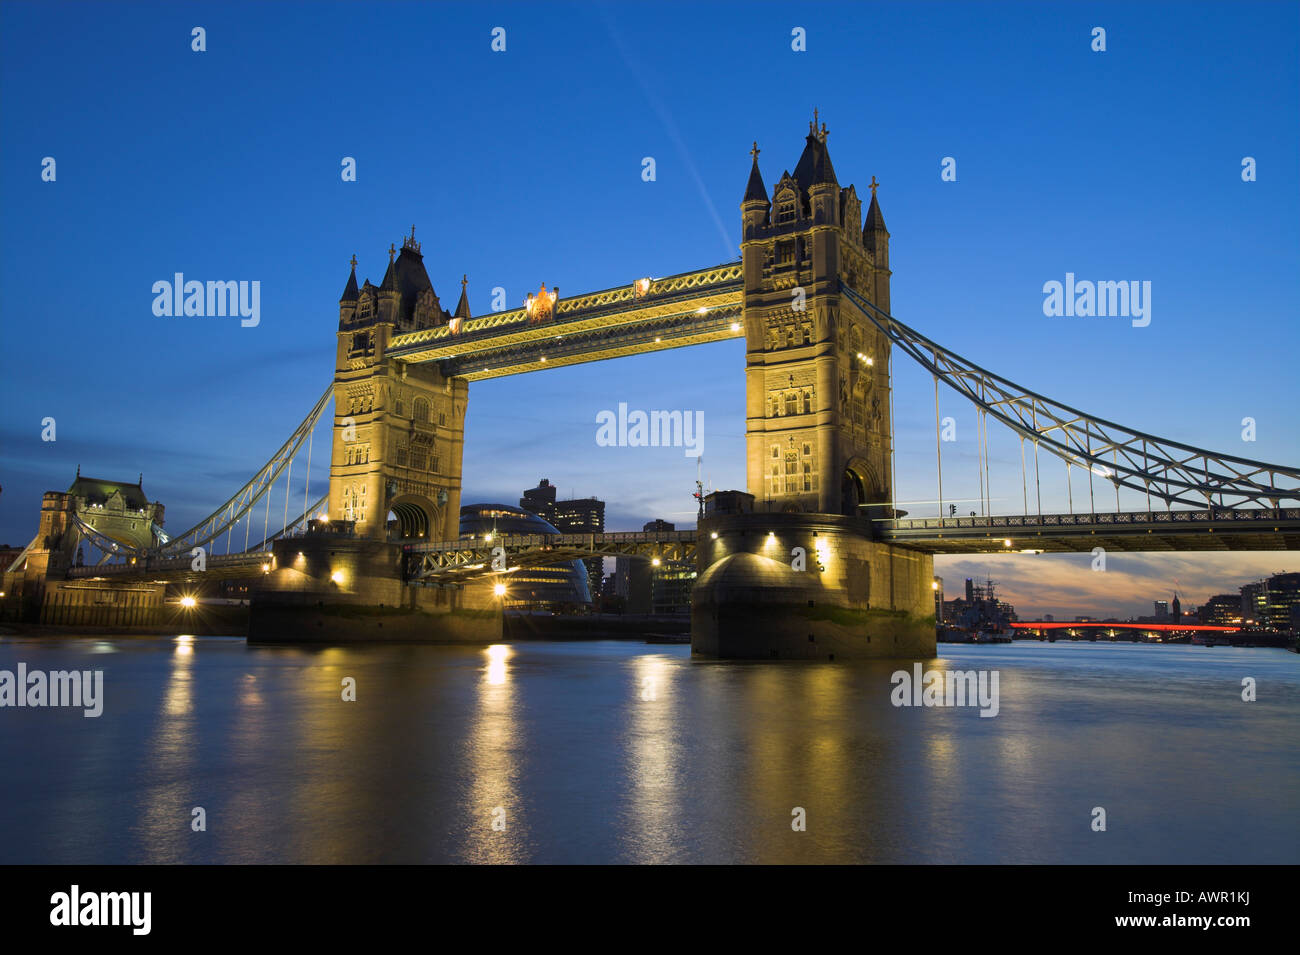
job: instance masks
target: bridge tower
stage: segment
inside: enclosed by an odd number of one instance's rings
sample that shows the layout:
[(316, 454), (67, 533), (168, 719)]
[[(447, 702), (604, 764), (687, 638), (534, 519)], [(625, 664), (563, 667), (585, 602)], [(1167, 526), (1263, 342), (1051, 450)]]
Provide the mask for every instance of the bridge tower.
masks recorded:
[(828, 131), (815, 114), (794, 171), (781, 174), (769, 196), (759, 168), (757, 143), (742, 203), (743, 316), (746, 336), (747, 495), (713, 495), (699, 524), (698, 575), (692, 594), (692, 647), (694, 653), (713, 657), (830, 659), (933, 656), (936, 643), (931, 556), (877, 540), (872, 519), (893, 516), (890, 342), (868, 318), (867, 304), (889, 311), (889, 238), (876, 197), (876, 179), (865, 221), (855, 186), (840, 186), (827, 147)]
[(815, 114), (793, 174), (784, 171), (768, 196), (759, 167), (757, 143), (741, 209), (743, 218), (744, 318), (747, 346), (747, 483), (758, 511), (884, 517), (891, 511), (892, 430), (890, 416), (889, 341), (844, 292), (847, 288), (884, 310), (889, 311), (889, 238), (877, 200), (874, 176), (865, 224), (855, 186), (840, 187), (828, 150), (826, 125), (817, 126)]
[[(359, 289), (356, 278), (356, 257), (340, 302), (334, 394), (335, 410), (330, 473), (329, 517), (354, 521), (358, 536), (373, 539), (453, 539), (458, 536), (465, 415), (469, 383), (462, 377), (444, 377), (435, 364), (412, 364), (386, 355), (392, 335), (448, 324), (454, 318), (470, 317), (465, 280), (455, 314), (443, 310), (427, 273), (413, 227), (399, 252), (390, 245), (388, 269), (378, 288), (367, 279)], [(389, 513), (395, 522), (390, 534)]]

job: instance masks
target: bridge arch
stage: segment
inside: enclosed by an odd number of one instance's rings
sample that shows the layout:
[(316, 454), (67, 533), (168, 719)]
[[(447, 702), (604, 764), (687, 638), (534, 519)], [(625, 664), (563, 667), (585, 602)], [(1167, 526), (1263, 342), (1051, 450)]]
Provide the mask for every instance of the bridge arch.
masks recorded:
[(427, 497), (415, 494), (402, 494), (392, 499), (389, 504), (387, 518), (390, 528), (390, 537), (405, 539), (431, 539), (431, 529), (441, 530), (437, 521), (438, 509)]
[(847, 461), (841, 477), (841, 514), (874, 518), (888, 516), (888, 491), (873, 465), (864, 458), (856, 456)]

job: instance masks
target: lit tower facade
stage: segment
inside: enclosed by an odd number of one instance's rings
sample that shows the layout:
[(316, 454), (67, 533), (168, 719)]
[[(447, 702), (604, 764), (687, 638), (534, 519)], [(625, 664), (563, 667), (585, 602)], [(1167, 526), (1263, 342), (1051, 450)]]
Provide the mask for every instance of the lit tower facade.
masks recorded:
[(464, 378), (444, 377), (435, 364), (413, 364), (386, 355), (390, 339), (396, 334), (460, 322), (469, 317), (466, 280), (454, 314), (443, 310), (427, 273), (413, 227), (399, 252), (390, 245), (388, 269), (380, 286), (356, 283), (356, 257), (340, 303), (334, 388), (335, 418), (333, 432), (328, 510), (331, 518), (355, 521), (359, 536), (382, 540), (389, 536), (388, 514), (395, 516), (392, 537), (406, 539), (452, 539), (457, 538), (461, 492), (461, 469), (468, 384)]
[(747, 345), (747, 482), (759, 511), (884, 516), (891, 512), (892, 434), (888, 338), (873, 325), (848, 291), (889, 312), (889, 238), (877, 200), (874, 176), (865, 224), (855, 186), (840, 187), (828, 152), (826, 124), (817, 127), (816, 112), (794, 173), (784, 172), (768, 196), (759, 167), (757, 143), (741, 209), (743, 218), (744, 316)]

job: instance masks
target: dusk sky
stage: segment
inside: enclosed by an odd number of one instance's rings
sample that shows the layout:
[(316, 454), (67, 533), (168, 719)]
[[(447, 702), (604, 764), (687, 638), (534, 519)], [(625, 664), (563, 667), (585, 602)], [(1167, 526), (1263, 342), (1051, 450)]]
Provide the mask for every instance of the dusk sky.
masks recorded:
[[(4, 4), (0, 7), (0, 271), (4, 349), (0, 365), (0, 543), (24, 546), (35, 531), (42, 491), (66, 489), (76, 473), (135, 482), (167, 507), (167, 529), (181, 532), (234, 492), (286, 438), (332, 378), (339, 300), (355, 253), (359, 280), (382, 281), (389, 249), (413, 226), (442, 307), (453, 309), (466, 273), (474, 315), (490, 312), (494, 286), (514, 308), (543, 281), (570, 295), (736, 260), (752, 140), (768, 187), (797, 162), (814, 106), (827, 125), (836, 174), (865, 198), (873, 175), (891, 238), (892, 314), (979, 365), (1091, 414), (1190, 445), (1284, 465), (1300, 465), (1297, 317), (1300, 313), (1300, 5), (1236, 3), (1231, 19), (1196, 4), (571, 4)], [(693, 525), (696, 463), (679, 449), (597, 447), (596, 414), (619, 407), (704, 411), (703, 478), (711, 488), (744, 488), (744, 343), (739, 340), (472, 384), (467, 421), (464, 501), (510, 501), (546, 476), (566, 495), (604, 498), (609, 530), (637, 529), (653, 517)], [(991, 575), (1022, 614), (1141, 614), (1179, 585), (1185, 605), (1299, 564), (1291, 554), (1111, 555), (1106, 574), (1091, 572), (1089, 555), (936, 559), (950, 597), (968, 574)], [(933, 380), (901, 353), (894, 358), (897, 498), (912, 515), (937, 515)], [(261, 323), (245, 329), (237, 318), (155, 317), (152, 284), (179, 272), (192, 279), (261, 281)], [(1045, 316), (1043, 284), (1066, 278), (1151, 282), (1151, 321)], [(950, 391), (940, 409), (957, 420), (957, 442), (944, 446), (944, 500), (978, 510), (974, 410)], [(994, 511), (1022, 510), (1018, 442), (991, 434)], [(1067, 510), (1064, 467), (1044, 464), (1043, 510)], [(313, 498), (326, 490), (323, 454), (312, 466)], [(356, 158), (357, 182), (341, 181), (342, 157)], [(956, 182), (940, 180), (943, 157), (956, 159)], [(206, 52), (191, 51), (193, 27), (206, 29)], [(57, 420), (57, 441), (41, 441), (44, 417)], [(505, 28), (506, 52), (491, 50), (493, 28)], [(806, 29), (807, 51), (791, 50), (794, 28)], [(1090, 48), (1096, 26), (1106, 29), (1106, 52)], [(656, 181), (642, 181), (643, 158), (655, 158)], [(56, 181), (42, 181), (43, 158), (56, 160)], [(1242, 181), (1243, 158), (1255, 160), (1256, 181)], [(1242, 440), (1245, 417), (1256, 421), (1256, 441)], [(1074, 505), (1088, 496), (1075, 473)]]

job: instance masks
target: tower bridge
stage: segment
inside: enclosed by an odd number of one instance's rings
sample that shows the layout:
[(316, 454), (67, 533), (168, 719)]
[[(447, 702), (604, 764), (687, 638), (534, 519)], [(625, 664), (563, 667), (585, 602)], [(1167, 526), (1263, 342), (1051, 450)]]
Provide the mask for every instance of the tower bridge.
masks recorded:
[[(766, 187), (755, 143), (741, 207), (741, 260), (664, 277), (630, 276), (604, 290), (573, 295), (542, 285), (520, 308), (476, 316), (469, 309), (467, 276), (454, 310), (444, 309), (426, 270), (414, 227), (399, 248), (391, 245), (381, 284), (358, 281), (355, 255), (339, 302), (333, 382), (284, 444), (247, 483), (197, 525), (171, 538), (161, 531), (161, 508), (149, 537), (115, 537), (80, 510), (62, 519), (67, 539), (38, 535), (5, 575), (6, 588), (39, 609), (44, 586), (184, 577), (189, 556), (225, 544), (224, 573), (254, 578), (250, 638), (492, 640), (501, 634), (501, 606), (493, 596), (517, 568), (610, 554), (694, 563), (693, 648), (703, 654), (738, 657), (918, 656), (934, 653), (932, 563), (934, 554), (1115, 550), (1294, 549), (1300, 544), (1300, 468), (1268, 464), (1180, 444), (1073, 409), (968, 361), (900, 321), (891, 311), (889, 240), (873, 176), (866, 211), (854, 185), (841, 185), (830, 157), (827, 126), (813, 122), (796, 163)], [(469, 541), (459, 539), (465, 416), (471, 382), (740, 337), (745, 340), (746, 490), (717, 494), (696, 530), (669, 535), (566, 535)], [(939, 517), (910, 517), (896, 507), (892, 381), (897, 351), (933, 377), (936, 397), (936, 478)], [(937, 408), (940, 383), (975, 407), (981, 434), (980, 514), (961, 518), (945, 503)], [(1023, 487), (1017, 514), (993, 514), (986, 438), (991, 423), (1019, 438)], [(332, 400), (328, 495), (289, 502), (294, 463), (311, 471), (314, 429)], [(1043, 460), (1065, 465), (1070, 513), (1042, 513), (1040, 479)], [(98, 548), (102, 558), (77, 568), (65, 559), (69, 540)], [(271, 491), (282, 478), (286, 490), (280, 528), (271, 519)], [(1142, 502), (1135, 510), (1121, 506), (1121, 490)]]

